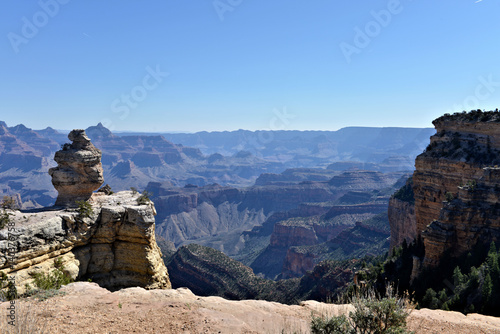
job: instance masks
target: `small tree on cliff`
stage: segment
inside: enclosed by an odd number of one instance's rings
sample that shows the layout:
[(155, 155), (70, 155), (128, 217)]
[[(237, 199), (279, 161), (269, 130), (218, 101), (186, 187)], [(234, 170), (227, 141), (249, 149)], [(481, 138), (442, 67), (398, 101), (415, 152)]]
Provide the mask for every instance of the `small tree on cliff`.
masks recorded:
[(137, 198), (137, 204), (140, 205), (144, 205), (150, 203), (151, 201), (150, 199), (151, 193), (147, 192), (149, 191), (144, 190), (142, 194)]
[(80, 218), (87, 218), (91, 216), (93, 212), (93, 209), (91, 204), (87, 201), (77, 201), (76, 203), (78, 206), (78, 213)]

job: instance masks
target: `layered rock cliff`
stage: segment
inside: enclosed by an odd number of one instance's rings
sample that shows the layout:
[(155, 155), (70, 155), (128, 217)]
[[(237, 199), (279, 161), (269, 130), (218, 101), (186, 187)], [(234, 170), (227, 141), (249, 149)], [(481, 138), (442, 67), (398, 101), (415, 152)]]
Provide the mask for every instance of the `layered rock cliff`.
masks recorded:
[(416, 169), (413, 176), (415, 200), (416, 232), (423, 237), (425, 248), (424, 265), (436, 266), (445, 253), (458, 256), (468, 251), (476, 244), (500, 240), (500, 177), (500, 112), (483, 112), (479, 111), (442, 116), (434, 121), (437, 132), (431, 139), (431, 143), (424, 153), (418, 156), (415, 163)]
[(113, 290), (133, 286), (139, 286), (150, 289), (171, 287), (167, 270), (163, 262), (161, 252), (155, 241), (155, 211), (152, 201), (144, 205), (138, 205), (137, 200), (140, 195), (127, 191), (108, 196), (101, 193), (93, 195), (91, 200), (92, 210), (87, 217), (76, 209), (58, 210), (49, 209), (25, 212), (17, 211), (10, 212), (11, 225), (0, 231), (0, 270), (10, 275), (14, 275), (18, 292), (23, 293), (26, 284), (33, 280), (30, 274), (50, 271), (56, 258), (60, 258), (67, 273), (74, 279), (91, 279), (103, 287)]
[[(262, 244), (272, 238), (271, 244), (286, 243), (290, 229), (278, 227), (275, 232), (275, 224), (281, 221), (297, 217), (308, 217), (327, 213), (327, 220), (345, 214), (355, 215), (374, 214), (386, 211), (388, 198), (393, 186), (405, 173), (401, 172), (384, 174), (379, 172), (359, 171), (350, 171), (331, 178), (329, 182), (315, 181), (263, 185), (244, 188), (225, 187), (215, 184), (202, 187), (188, 186), (182, 188), (176, 187), (169, 183), (150, 182), (146, 189), (153, 194), (153, 198), (159, 213), (157, 220), (157, 232), (164, 238), (174, 242), (177, 247), (193, 242), (218, 249), (231, 256), (237, 256), (249, 266), (254, 259), (240, 257), (253, 256), (258, 251), (250, 239), (260, 238), (259, 245), (261, 249), (267, 246)], [(324, 241), (335, 236), (336, 230), (321, 224), (314, 227), (312, 238), (320, 237)], [(297, 242), (291, 241), (290, 245), (315, 244), (308, 242)], [(285, 256), (287, 246), (282, 246), (281, 260)], [(299, 234), (303, 232), (299, 226), (297, 238), (303, 238)], [(262, 272), (260, 267), (254, 267), (255, 272)], [(300, 170), (301, 175), (311, 171)], [(354, 225), (354, 221), (349, 224)]]
[[(319, 238), (326, 241), (313, 244), (302, 243), (302, 244), (288, 248), (284, 259), (282, 263), (282, 271), (278, 278), (285, 278), (300, 277), (314, 268), (316, 264), (326, 259), (341, 260), (345, 260), (355, 258), (360, 258), (366, 255), (377, 255), (382, 254), (387, 251), (388, 246), (389, 226), (386, 213), (377, 215), (369, 214), (352, 216), (342, 215), (338, 220), (343, 220), (345, 224), (338, 225), (330, 224), (318, 224), (313, 226), (316, 228), (322, 226), (331, 231), (327, 239)], [(354, 218), (357, 222), (352, 225), (348, 225), (349, 220)]]
[(408, 244), (414, 240), (417, 236), (416, 229), (415, 200), (413, 190), (413, 180), (411, 177), (403, 187), (396, 192), (390, 199), (388, 209), (388, 217), (390, 225), (391, 234), (390, 243), (390, 247), (391, 251), (395, 247), (400, 246), (405, 240)]

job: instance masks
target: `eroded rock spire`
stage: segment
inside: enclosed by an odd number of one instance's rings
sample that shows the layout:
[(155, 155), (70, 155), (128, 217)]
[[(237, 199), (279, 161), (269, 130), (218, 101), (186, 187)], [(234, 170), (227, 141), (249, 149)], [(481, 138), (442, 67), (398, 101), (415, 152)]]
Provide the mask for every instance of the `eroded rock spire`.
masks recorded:
[(83, 129), (75, 129), (69, 133), (68, 137), (72, 142), (72, 144), (64, 144), (61, 150), (55, 153), (54, 160), (58, 163), (57, 167), (49, 169), (49, 174), (52, 178), (52, 183), (58, 192), (58, 196), (55, 205), (60, 206), (72, 207), (77, 206), (76, 202), (89, 199), (94, 191), (98, 189), (103, 183), (103, 170), (101, 162), (101, 151), (93, 145)]

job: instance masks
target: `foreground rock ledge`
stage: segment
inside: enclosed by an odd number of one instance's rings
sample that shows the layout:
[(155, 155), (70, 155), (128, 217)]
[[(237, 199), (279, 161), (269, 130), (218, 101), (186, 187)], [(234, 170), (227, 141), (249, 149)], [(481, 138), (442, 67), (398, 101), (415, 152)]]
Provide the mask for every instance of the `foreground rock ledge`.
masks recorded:
[(89, 217), (81, 217), (76, 210), (42, 210), (26, 212), (12, 211), (11, 221), (15, 223), (16, 232), (11, 232), (11, 241), (7, 240), (9, 236), (7, 228), (0, 231), (0, 271), (16, 276), (16, 284), (19, 293), (24, 292), (26, 283), (32, 283), (31, 272), (49, 272), (53, 267), (55, 258), (61, 258), (66, 270), (74, 280), (90, 279), (103, 287), (114, 290), (122, 288), (138, 286), (148, 289), (160, 289), (171, 288), (168, 274), (155, 238), (155, 210), (152, 202), (146, 205), (137, 205), (138, 194), (134, 194), (129, 190), (111, 195), (94, 194), (91, 199), (93, 211)]
[[(16, 305), (19, 319), (23, 319), (23, 312), (29, 313), (32, 319), (36, 319), (37, 328), (46, 327), (52, 333), (205, 333), (309, 333), (311, 314), (331, 316), (348, 313), (352, 308), (348, 305), (337, 305), (306, 301), (298, 305), (287, 305), (259, 300), (230, 301), (219, 297), (198, 297), (186, 288), (163, 290), (147, 290), (140, 288), (130, 288), (111, 293), (93, 283), (76, 282), (62, 288), (66, 295), (53, 297), (43, 302), (20, 300)], [(408, 327), (418, 334), (427, 333), (453, 334), (500, 333), (500, 318), (471, 314), (466, 316), (460, 313), (437, 310), (422, 309), (413, 311), (408, 319)], [(7, 309), (8, 303), (1, 303), (0, 309)]]

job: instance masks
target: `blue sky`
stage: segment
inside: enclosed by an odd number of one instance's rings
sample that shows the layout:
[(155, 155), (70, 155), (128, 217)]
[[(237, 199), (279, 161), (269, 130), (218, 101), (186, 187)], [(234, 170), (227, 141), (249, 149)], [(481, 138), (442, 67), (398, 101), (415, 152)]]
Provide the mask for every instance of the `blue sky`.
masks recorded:
[(10, 126), (22, 123), (37, 130), (49, 126), (61, 129), (82, 128), (102, 122), (114, 131), (183, 131), (255, 129), (335, 130), (347, 126), (384, 126), (429, 127), (432, 120), (446, 112), (475, 108), (492, 109), (500, 107), (500, 0), (387, 1), (279, 0), (146, 0), (57, 0), (23, 1), (4, 1), (0, 17), (0, 118)]

